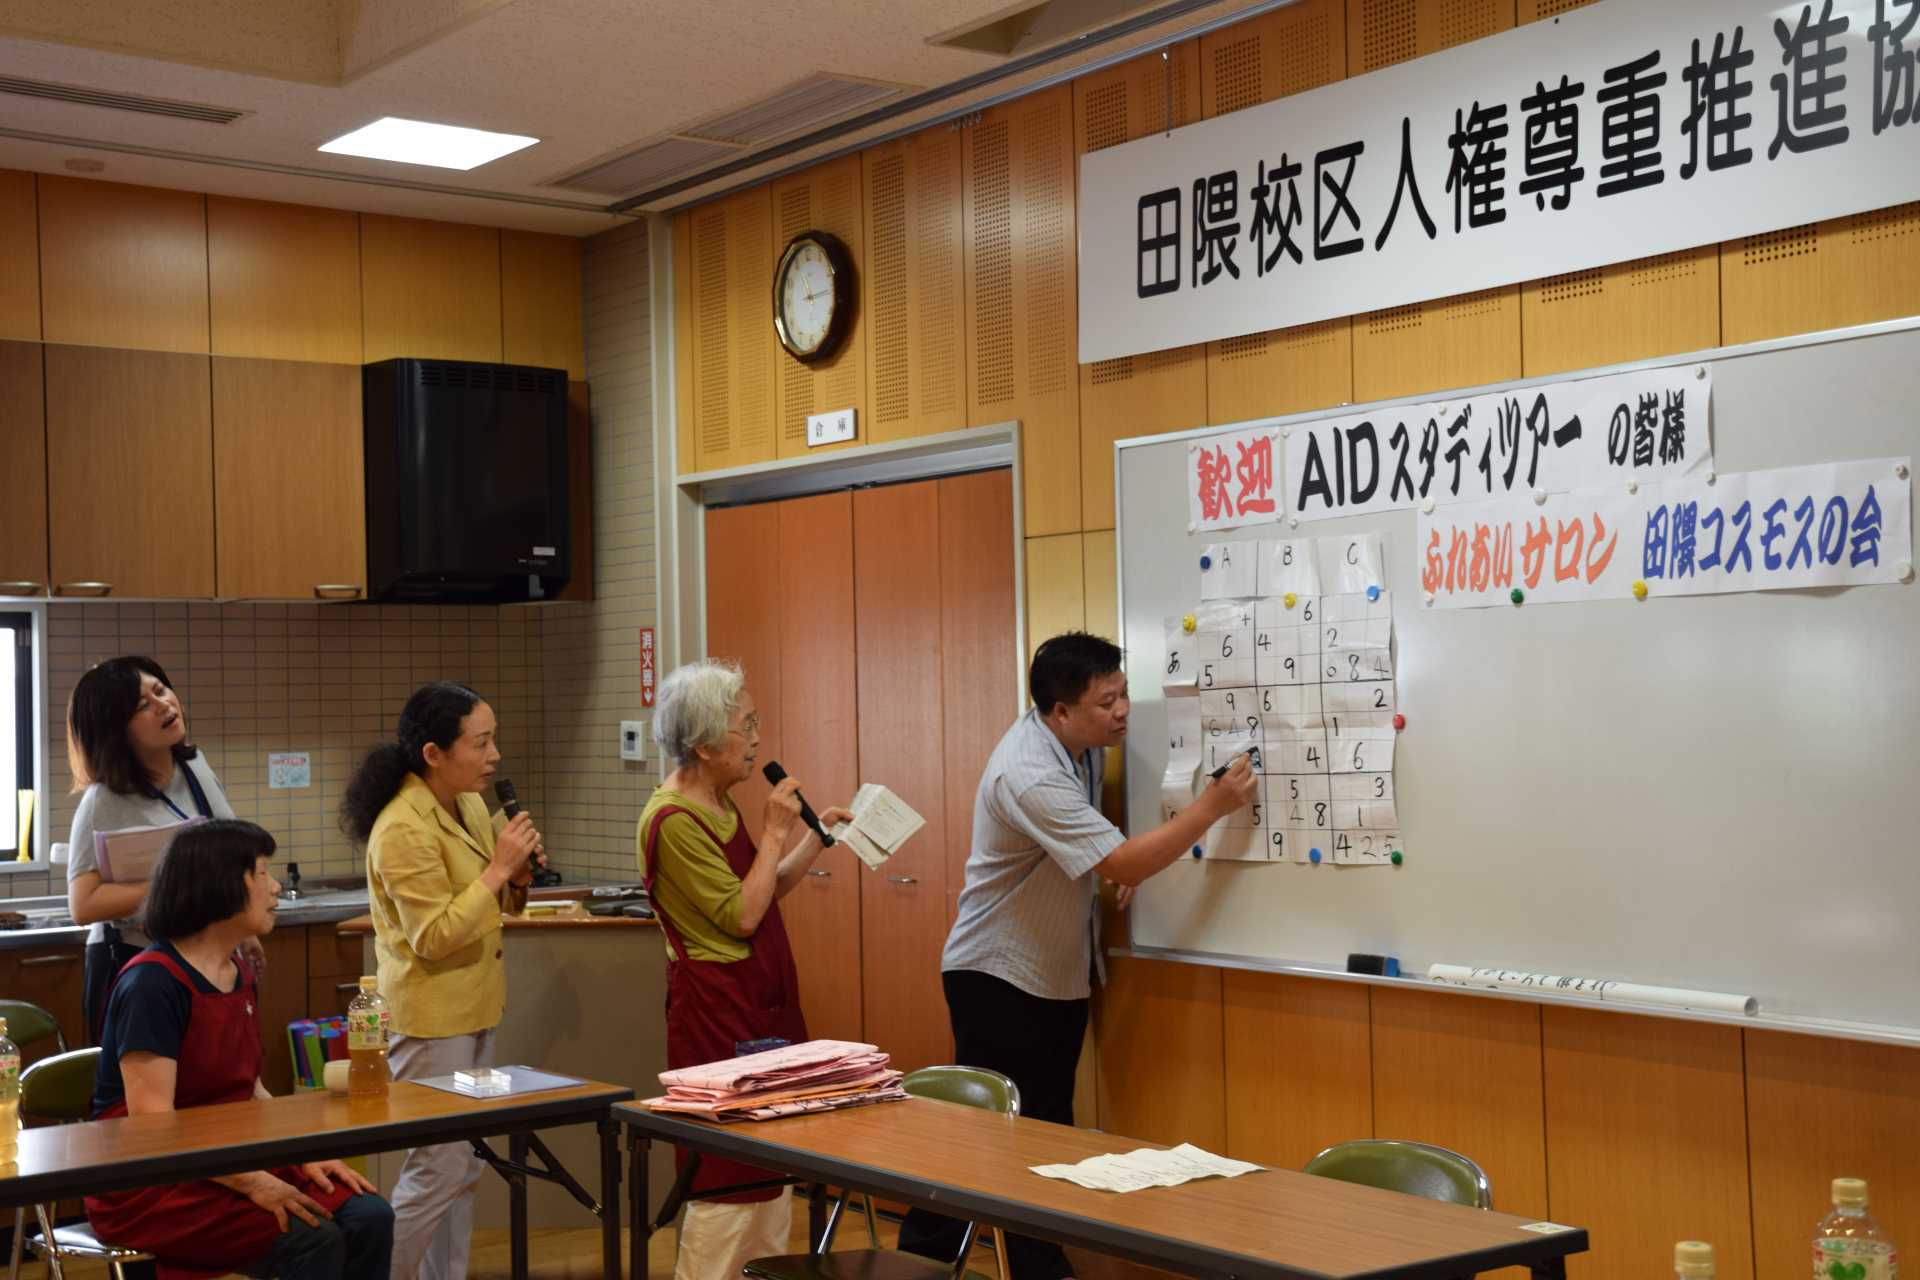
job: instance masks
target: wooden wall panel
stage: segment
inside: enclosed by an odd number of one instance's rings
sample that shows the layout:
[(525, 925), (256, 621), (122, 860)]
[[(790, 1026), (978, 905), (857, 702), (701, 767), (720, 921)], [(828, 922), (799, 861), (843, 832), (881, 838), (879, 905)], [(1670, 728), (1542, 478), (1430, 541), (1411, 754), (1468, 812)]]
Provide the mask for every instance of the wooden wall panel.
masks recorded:
[(1503, 31), (1515, 26), (1515, 0), (1350, 0), (1347, 6), (1349, 75), (1357, 75)]
[(982, 425), (1018, 418), (1022, 424), (1024, 530), (1029, 536), (1069, 532), (1081, 529), (1075, 193), (1072, 87), (1063, 85), (990, 109), (965, 133), (966, 309), (969, 424)]
[(43, 175), (38, 178), (43, 328), (47, 342), (166, 351), (207, 353), (209, 349), (208, 273), (205, 196), (195, 193)]
[[(775, 384), (776, 452), (782, 458), (857, 446), (867, 440), (866, 320), (861, 302), (861, 276), (868, 267), (863, 224), (862, 159), (854, 154), (772, 182), (773, 231), (767, 252), (769, 281), (783, 250), (792, 237), (808, 230), (821, 230), (836, 236), (846, 245), (856, 268), (851, 302), (855, 316), (836, 355), (809, 366), (795, 359), (774, 341), (774, 357), (778, 374)], [(805, 434), (808, 415), (850, 407), (856, 409), (856, 433), (853, 441), (809, 450)], [(764, 312), (759, 323), (772, 329), (771, 309)]]
[(1208, 422), (1215, 425), (1331, 407), (1354, 401), (1354, 355), (1353, 322), (1346, 317), (1208, 343)]
[(867, 255), (862, 283), (868, 334), (866, 405), (870, 414), (864, 436), (874, 443), (959, 429), (967, 423), (967, 364), (961, 132), (942, 126), (863, 152)]
[(1227, 1143), (1221, 970), (1210, 967), (1121, 957), (1107, 957), (1109, 982), (1101, 989), (1097, 1022), (1099, 1111), (1103, 1127), (1120, 1134), (1170, 1144), (1187, 1142), (1220, 1152)]
[(1328, 1145), (1376, 1135), (1369, 1050), (1369, 988), (1364, 985), (1233, 970), (1223, 972), (1226, 1135), (1228, 1155), (1297, 1170)]
[[(843, 491), (777, 503), (778, 541), (761, 552), (776, 552), (781, 638), (780, 721), (786, 727), (783, 766), (802, 783), (816, 808), (845, 804), (859, 785), (855, 656), (856, 630), (851, 492)], [(799, 967), (803, 1008), (811, 1036), (859, 1041), (862, 1033), (861, 914), (862, 864), (844, 846), (823, 851), (809, 875), (780, 903)]]
[(117, 597), (210, 598), (214, 593), (214, 504), (209, 356), (50, 345), (45, 352), (51, 578), (55, 585), (89, 580), (110, 583)]
[(364, 358), (368, 363), (399, 357), (495, 362), (502, 361), (500, 232), (494, 228), (371, 214), (360, 215)]
[(864, 778), (882, 781), (911, 802), (926, 820), (926, 829), (891, 857), (880, 872), (862, 875), (862, 946), (866, 958), (863, 998), (865, 1039), (885, 1046), (903, 1071), (951, 1060), (952, 1042), (939, 975), (949, 910), (946, 882), (949, 813), (945, 797), (940, 494), (938, 481), (860, 489), (854, 496), (855, 594), (860, 636), (858, 652), (859, 757)]
[(694, 316), (692, 286), (692, 220), (689, 214), (672, 215), (673, 327), (675, 393), (673, 402), (675, 415), (676, 474), (690, 474), (697, 470), (695, 411), (696, 366), (694, 359)]
[[(1207, 394), (1205, 346), (1197, 344), (1080, 365), (1081, 528), (1105, 530), (1114, 526), (1114, 441), (1125, 437), (1185, 429), (1205, 423)], [(1109, 68), (1079, 77), (1072, 82), (1076, 154), (1083, 155), (1195, 122), (1200, 118), (1199, 42), (1188, 40)]]
[(363, 351), (359, 216), (351, 212), (212, 195), (207, 198), (207, 245), (212, 353), (218, 356), (361, 364)]
[(1718, 346), (1720, 341), (1719, 245), (1708, 246), (1531, 281), (1521, 285), (1522, 342), (1525, 377), (1624, 362)]
[(971, 847), (974, 800), (985, 765), (1023, 703), (1018, 678), (1012, 479), (1010, 469), (995, 469), (939, 480), (940, 665), (943, 690), (943, 743), (946, 826), (945, 877), (949, 925)]
[(49, 577), (47, 505), (47, 443), (43, 375), (43, 347), (35, 342), (0, 341), (0, 458), (6, 458), (4, 473), (0, 475), (0, 595), (40, 595), (46, 591)]
[(503, 358), (506, 363), (565, 369), (572, 381), (587, 378), (583, 329), (582, 241), (576, 237), (504, 230), (500, 231), (500, 267)]
[(38, 341), (41, 337), (40, 258), (35, 175), (27, 172), (0, 169), (0, 340)]
[[(1427, 1142), (1458, 1151), (1477, 1162), (1489, 1177), (1495, 1210), (1538, 1218), (1548, 1218), (1547, 1153), (1543, 1105), (1541, 1006), (1513, 1001), (1465, 998), (1447, 993), (1380, 987), (1372, 989), (1372, 1032), (1374, 1121), (1376, 1137)], [(1495, 1272), (1509, 1280), (1528, 1280), (1525, 1267)]]
[(1861, 1177), (1868, 1181), (1872, 1212), (1896, 1242), (1920, 1240), (1920, 1173), (1912, 1160), (1911, 1136), (1920, 1132), (1920, 1049), (1754, 1030), (1744, 1032), (1756, 1280), (1801, 1280), (1806, 1273), (1811, 1227), (1829, 1207), (1830, 1180), (1837, 1176)]
[(695, 451), (694, 472), (772, 461), (776, 455), (774, 374), (778, 349), (771, 321), (772, 209), (770, 189), (764, 184), (695, 210), (691, 215), (690, 287)]
[(1508, 286), (1429, 302), (1389, 308), (1352, 318), (1353, 400), (1359, 403), (1511, 380), (1522, 376), (1519, 286)]
[[(759, 759), (779, 759), (784, 745), (782, 634), (782, 579), (766, 571), (767, 548), (778, 547), (781, 534), (779, 508), (774, 503), (706, 510), (705, 543), (708, 656), (739, 662), (763, 723)], [(765, 798), (770, 788), (757, 771), (731, 793), (751, 832), (758, 837)]]
[(1117, 596), (1118, 592), (1116, 565), (1116, 535), (1112, 529), (1085, 533), (1083, 543), (1085, 629), (1115, 642), (1120, 642)]
[(362, 385), (360, 369), (353, 365), (218, 357), (213, 360), (213, 438), (217, 594), (224, 597), (315, 600), (320, 586), (354, 586), (366, 591)]
[(1554, 1219), (1588, 1229), (1595, 1252), (1569, 1258), (1569, 1275), (1578, 1280), (1628, 1280), (1671, 1271), (1673, 1242), (1696, 1238), (1716, 1245), (1719, 1280), (1751, 1280), (1753, 1269), (1741, 1031), (1734, 1027), (1558, 1007), (1542, 1007), (1549, 1201)]
[(1079, 533), (1025, 539), (1026, 637), (1028, 659), (1044, 640), (1070, 630), (1083, 630), (1087, 622), (1084, 580), (1084, 541)]
[(1780, 230), (1721, 245), (1722, 341), (1732, 344), (1912, 315), (1920, 294), (1920, 201), (1868, 213)]
[(1595, 0), (1517, 0), (1517, 22), (1522, 24), (1556, 16), (1595, 2)]
[(594, 598), (594, 511), (591, 394), (590, 382), (572, 379), (568, 384), (567, 409), (570, 557), (569, 584), (554, 598), (575, 603), (591, 603)]

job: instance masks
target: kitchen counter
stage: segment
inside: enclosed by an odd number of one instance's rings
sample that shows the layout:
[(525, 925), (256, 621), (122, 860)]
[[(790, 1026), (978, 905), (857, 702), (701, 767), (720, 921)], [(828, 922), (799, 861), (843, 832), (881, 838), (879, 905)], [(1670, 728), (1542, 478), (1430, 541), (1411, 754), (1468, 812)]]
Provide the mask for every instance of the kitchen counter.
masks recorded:
[[(28, 926), (15, 929), (0, 929), (0, 950), (15, 950), (67, 945), (84, 946), (90, 926), (72, 924), (65, 897), (44, 897), (0, 903), (0, 909), (20, 911), (29, 916)], [(276, 921), (283, 926), (300, 926), (332, 923), (365, 914), (369, 898), (365, 889), (316, 893), (309, 898), (281, 902)]]

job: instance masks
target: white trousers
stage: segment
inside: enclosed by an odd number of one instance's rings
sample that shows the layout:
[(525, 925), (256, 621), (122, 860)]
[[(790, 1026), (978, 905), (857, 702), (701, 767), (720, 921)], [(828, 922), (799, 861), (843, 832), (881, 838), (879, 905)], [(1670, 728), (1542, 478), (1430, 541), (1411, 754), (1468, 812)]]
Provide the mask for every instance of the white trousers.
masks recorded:
[(771, 1201), (736, 1204), (695, 1201), (684, 1208), (678, 1239), (674, 1280), (737, 1280), (746, 1262), (754, 1258), (789, 1254), (792, 1216), (791, 1188), (783, 1188)]
[[(467, 1280), (475, 1188), (486, 1167), (468, 1144), (456, 1143), (407, 1150), (390, 1200), (395, 1216), (391, 1280)], [(393, 1078), (402, 1081), (450, 1074), (459, 1069), (493, 1063), (494, 1029), (447, 1038), (391, 1037), (389, 1057)]]

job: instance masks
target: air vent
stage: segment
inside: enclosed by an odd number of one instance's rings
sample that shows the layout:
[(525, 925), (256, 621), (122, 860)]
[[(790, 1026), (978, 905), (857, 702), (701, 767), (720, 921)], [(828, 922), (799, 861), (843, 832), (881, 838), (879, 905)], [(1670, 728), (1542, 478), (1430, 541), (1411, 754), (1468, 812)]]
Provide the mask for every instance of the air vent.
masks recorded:
[(819, 73), (789, 86), (760, 101), (677, 132), (686, 137), (741, 146), (757, 146), (827, 124), (911, 91), (910, 87)]
[(743, 148), (687, 138), (669, 137), (645, 145), (625, 154), (550, 181), (545, 185), (590, 191), (611, 196), (618, 196), (697, 171), (740, 154)]
[(218, 124), (229, 124), (249, 113), (210, 105), (170, 100), (4, 76), (0, 76), (0, 92), (68, 103)]

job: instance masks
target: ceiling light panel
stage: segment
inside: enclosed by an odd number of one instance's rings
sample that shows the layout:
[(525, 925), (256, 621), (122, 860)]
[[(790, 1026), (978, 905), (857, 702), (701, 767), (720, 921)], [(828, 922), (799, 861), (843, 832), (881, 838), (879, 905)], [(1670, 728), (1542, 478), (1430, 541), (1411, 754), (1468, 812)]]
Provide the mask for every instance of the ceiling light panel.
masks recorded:
[(318, 149), (323, 152), (464, 171), (470, 170), (535, 144), (539, 139), (527, 136), (506, 134), (386, 116), (366, 126), (322, 144)]

